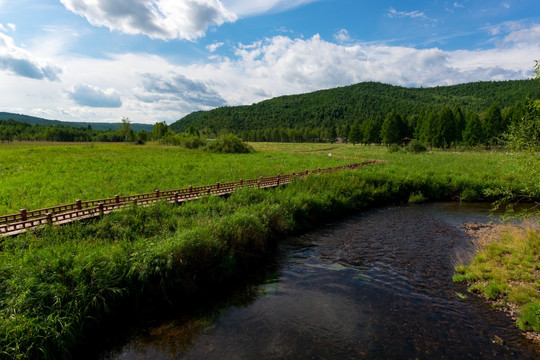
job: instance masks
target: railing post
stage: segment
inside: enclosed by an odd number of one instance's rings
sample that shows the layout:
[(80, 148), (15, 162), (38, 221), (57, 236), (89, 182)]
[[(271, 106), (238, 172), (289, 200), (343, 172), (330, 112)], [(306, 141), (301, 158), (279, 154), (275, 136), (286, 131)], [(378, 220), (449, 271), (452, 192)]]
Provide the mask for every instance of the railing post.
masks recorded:
[(216, 189), (219, 190), (220, 188), (220, 184), (218, 181), (216, 184)]
[(208, 188), (206, 192), (208, 196), (209, 194), (210, 196), (211, 190), (211, 188)]
[(26, 221), (27, 219), (27, 211), (26, 209), (22, 209), (20, 210), (21, 216), (22, 221)]
[(179, 201), (179, 196), (178, 192), (175, 192), (174, 195), (174, 199), (176, 205)]
[(155, 191), (155, 195), (158, 199), (160, 196), (160, 190), (156, 189)]
[(52, 212), (50, 212), (46, 214), (47, 223), (50, 224), (52, 224), (52, 214), (53, 216)]
[(76, 206), (77, 210), (82, 210), (82, 201), (79, 199), (77, 199), (76, 202)]
[(115, 199), (115, 203), (117, 203), (117, 205), (120, 201), (120, 196), (119, 195), (115, 195), (114, 197)]
[(281, 185), (280, 184), (280, 176), (278, 173), (277, 178), (277, 186)]
[(243, 187), (243, 179), (240, 179), (239, 184), (240, 182), (240, 187)]
[(137, 206), (138, 200), (137, 202), (137, 198), (134, 198), (133, 201), (133, 205)]
[(191, 194), (193, 191), (193, 186), (190, 185), (189, 188), (189, 193)]
[(99, 203), (98, 206), (98, 208), (100, 215), (103, 215), (104, 211), (104, 207), (103, 203)]

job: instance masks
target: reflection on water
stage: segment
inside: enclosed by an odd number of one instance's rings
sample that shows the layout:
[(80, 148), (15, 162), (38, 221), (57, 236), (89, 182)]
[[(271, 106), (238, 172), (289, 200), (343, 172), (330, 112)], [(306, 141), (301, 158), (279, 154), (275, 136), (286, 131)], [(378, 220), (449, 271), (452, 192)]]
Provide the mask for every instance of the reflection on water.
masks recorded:
[(245, 290), (250, 294), (242, 304), (228, 305), (202, 316), (189, 316), (138, 331), (136, 336), (127, 341), (116, 350), (101, 354), (100, 359), (354, 359), (360, 358), (381, 359), (530, 359), (540, 358), (540, 347), (521, 336), (509, 318), (478, 299), (467, 294), (465, 286), (453, 284), (451, 278), (456, 264), (469, 261), (475, 246), (460, 227), (462, 223), (472, 221), (488, 222), (486, 208), (453, 204), (430, 204), (418, 206), (394, 207), (370, 211), (323, 227), (299, 237), (287, 239), (281, 246), (275, 272), (265, 282)]

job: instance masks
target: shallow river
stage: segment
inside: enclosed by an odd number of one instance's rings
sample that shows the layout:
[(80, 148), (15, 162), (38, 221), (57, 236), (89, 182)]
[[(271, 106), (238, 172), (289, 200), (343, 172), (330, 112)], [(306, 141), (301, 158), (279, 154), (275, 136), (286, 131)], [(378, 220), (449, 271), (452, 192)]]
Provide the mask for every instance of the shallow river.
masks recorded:
[(451, 278), (456, 264), (469, 261), (474, 251), (474, 244), (460, 227), (466, 221), (488, 222), (487, 207), (442, 203), (411, 206), (399, 206), (372, 210), (320, 227), (315, 231), (282, 242), (275, 262), (269, 266), (269, 274), (263, 282), (247, 287), (224, 305), (205, 314), (187, 315), (134, 331), (119, 344), (96, 357), (103, 359), (359, 359), (540, 359), (540, 346), (521, 336), (509, 317), (467, 293), (465, 286), (453, 284)]

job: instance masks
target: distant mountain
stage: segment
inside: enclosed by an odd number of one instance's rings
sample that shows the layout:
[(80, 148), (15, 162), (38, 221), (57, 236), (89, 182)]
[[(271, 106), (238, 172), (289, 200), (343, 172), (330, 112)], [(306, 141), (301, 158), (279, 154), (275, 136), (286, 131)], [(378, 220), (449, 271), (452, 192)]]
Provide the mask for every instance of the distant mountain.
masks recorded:
[[(56, 120), (51, 120), (27, 115), (4, 112), (0, 112), (0, 120), (13, 120), (27, 123), (32, 125), (55, 126), (61, 125), (68, 127), (79, 128), (83, 127), (86, 128), (90, 125), (93, 130), (117, 130), (121, 123), (110, 123), (72, 122), (68, 122)], [(132, 131), (138, 132), (143, 130), (145, 131), (152, 132), (154, 126), (149, 124), (131, 123)]]
[(449, 86), (443, 86), (428, 88), (408, 88), (373, 82), (366, 82), (353, 85), (298, 95), (282, 96), (247, 106), (223, 107), (208, 111), (193, 112), (169, 126), (176, 132), (184, 131), (191, 125), (199, 129), (207, 128), (213, 131), (225, 129), (235, 132), (273, 128), (328, 128), (372, 119), (378, 116), (385, 116), (394, 109), (404, 117), (413, 114), (418, 114), (426, 110), (438, 110), (445, 106), (453, 107), (460, 106), (464, 112), (485, 112), (494, 102), (501, 108), (511, 106), (530, 95), (534, 98), (540, 98), (540, 86), (537, 80), (513, 80), (515, 81), (478, 82)]

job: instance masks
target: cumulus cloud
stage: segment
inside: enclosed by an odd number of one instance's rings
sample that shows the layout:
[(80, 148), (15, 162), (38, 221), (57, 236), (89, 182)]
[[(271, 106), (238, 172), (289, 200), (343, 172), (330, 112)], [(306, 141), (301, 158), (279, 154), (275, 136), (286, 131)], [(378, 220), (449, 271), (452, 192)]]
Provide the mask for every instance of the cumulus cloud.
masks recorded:
[(92, 24), (96, 26), (102, 26), (128, 34), (143, 34), (152, 38), (167, 39), (178, 39), (193, 40), (203, 36), (209, 26), (219, 26), (226, 22), (232, 22), (236, 20), (236, 15), (224, 7), (220, 0), (118, 0), (114, 1), (106, 0), (60, 0), (67, 9), (85, 18)]
[(79, 105), (83, 106), (99, 108), (118, 108), (122, 106), (122, 101), (119, 93), (113, 89), (101, 90), (100, 88), (85, 84), (77, 84), (67, 91), (69, 98)]
[(218, 93), (205, 83), (201, 81), (190, 79), (181, 74), (152, 74), (148, 73), (143, 75), (142, 80), (142, 88), (139, 88), (136, 95), (139, 100), (148, 103), (161, 103), (161, 106), (178, 109), (183, 108), (196, 109), (217, 107), (225, 104), (226, 102)]
[(57, 80), (62, 71), (58, 66), (49, 64), (42, 60), (33, 57), (25, 50), (16, 46), (12, 38), (0, 32), (0, 70), (4, 70), (16, 75), (19, 76), (35, 79), (47, 79), (53, 81)]

